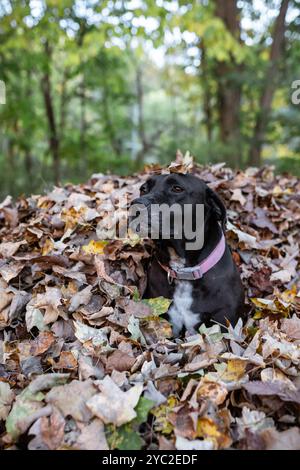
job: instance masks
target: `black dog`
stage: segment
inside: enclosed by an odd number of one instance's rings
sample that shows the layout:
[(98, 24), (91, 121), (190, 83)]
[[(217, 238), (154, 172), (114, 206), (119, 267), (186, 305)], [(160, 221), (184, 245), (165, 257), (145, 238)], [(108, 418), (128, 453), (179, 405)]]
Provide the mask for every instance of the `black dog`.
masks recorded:
[(146, 207), (149, 215), (153, 204), (166, 204), (170, 206), (175, 203), (182, 205), (189, 204), (194, 207), (198, 204), (204, 204), (204, 244), (200, 250), (186, 250), (186, 238), (178, 239), (165, 239), (161, 237), (155, 241), (157, 249), (156, 257), (152, 262), (148, 271), (148, 283), (143, 298), (152, 298), (160, 296), (173, 299), (168, 315), (173, 327), (173, 334), (177, 335), (184, 329), (192, 334), (202, 322), (209, 326), (215, 321), (225, 326), (228, 320), (233, 326), (244, 311), (244, 294), (238, 270), (232, 259), (231, 252), (225, 241), (224, 233), (226, 224), (226, 210), (222, 201), (203, 181), (193, 175), (175, 174), (151, 176), (140, 188), (140, 197), (131, 203)]

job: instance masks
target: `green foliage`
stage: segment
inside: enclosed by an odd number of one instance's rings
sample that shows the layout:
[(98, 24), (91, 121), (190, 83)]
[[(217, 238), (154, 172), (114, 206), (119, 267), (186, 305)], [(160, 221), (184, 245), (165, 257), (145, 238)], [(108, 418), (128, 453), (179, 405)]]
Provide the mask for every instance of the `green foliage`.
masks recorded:
[[(276, 14), (266, 20), (264, 8), (279, 8), (272, 2), (262, 2), (261, 10), (255, 10), (251, 1), (238, 2), (240, 9), (238, 21), (243, 20), (240, 37), (232, 34), (217, 13), (215, 0), (206, 2), (182, 1), (165, 1), (157, 2), (143, 0), (140, 6), (118, 1), (91, 2), (89, 8), (83, 8), (83, 2), (71, 0), (47, 1), (36, 8), (29, 2), (11, 0), (0, 5), (0, 79), (6, 83), (6, 104), (0, 107), (0, 195), (27, 193), (49, 189), (55, 180), (79, 182), (87, 178), (93, 173), (110, 171), (128, 175), (145, 163), (170, 161), (178, 148), (190, 150), (202, 163), (224, 161), (233, 166), (247, 165), (256, 119), (260, 112), (260, 98), (269, 64), (270, 47)], [(297, 12), (300, 5), (292, 0), (285, 41), (285, 52), (280, 61), (279, 73), (275, 85), (276, 90), (264, 138), (263, 157), (273, 160), (278, 168), (297, 171), (300, 156), (299, 129), (299, 106), (291, 104), (291, 83), (300, 78), (300, 54)], [(223, 85), (226, 92), (231, 87), (240, 89), (241, 99), (238, 115), (238, 134), (224, 142), (220, 118), (220, 89)], [(44, 91), (48, 76), (55, 131), (53, 136)], [(58, 142), (57, 162), (51, 145), (54, 136)]]
[(269, 162), (272, 164), (274, 164), (278, 173), (289, 173), (300, 178), (300, 161), (299, 157), (295, 156), (296, 157), (288, 157), (280, 158)]
[(44, 394), (40, 392), (32, 393), (30, 389), (26, 388), (18, 397), (7, 419), (6, 424), (6, 431), (10, 434), (12, 438), (16, 438), (22, 433), (24, 424), (28, 420), (30, 419), (31, 415), (34, 415), (42, 406), (40, 402), (44, 399)]
[(168, 299), (163, 297), (158, 297), (156, 298), (146, 299), (142, 301), (144, 303), (150, 307), (151, 307), (153, 316), (159, 316), (167, 312), (172, 301)]

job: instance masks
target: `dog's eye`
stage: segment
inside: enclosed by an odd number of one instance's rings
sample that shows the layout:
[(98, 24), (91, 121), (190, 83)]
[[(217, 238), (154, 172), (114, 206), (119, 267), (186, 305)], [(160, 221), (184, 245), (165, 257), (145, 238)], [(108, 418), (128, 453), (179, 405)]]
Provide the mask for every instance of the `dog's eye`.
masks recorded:
[(184, 189), (177, 185), (175, 185), (172, 187), (172, 191), (178, 193), (180, 193), (184, 191)]
[(147, 191), (146, 187), (141, 187), (140, 190), (140, 194), (143, 195), (147, 193)]

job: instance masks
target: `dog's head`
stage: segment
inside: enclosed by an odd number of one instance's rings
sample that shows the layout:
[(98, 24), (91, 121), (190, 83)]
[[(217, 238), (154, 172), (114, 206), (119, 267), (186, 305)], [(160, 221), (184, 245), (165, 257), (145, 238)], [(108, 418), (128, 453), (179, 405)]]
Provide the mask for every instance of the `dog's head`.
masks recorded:
[(221, 199), (213, 190), (208, 187), (204, 181), (195, 176), (188, 174), (174, 174), (152, 176), (140, 187), (140, 197), (132, 201), (132, 205), (138, 205), (145, 208), (150, 215), (152, 206), (165, 204), (168, 206), (178, 205), (182, 207), (187, 206), (195, 208), (198, 203), (204, 205), (204, 222), (211, 218), (215, 220), (220, 221), (223, 229), (225, 232), (226, 220), (226, 209)]

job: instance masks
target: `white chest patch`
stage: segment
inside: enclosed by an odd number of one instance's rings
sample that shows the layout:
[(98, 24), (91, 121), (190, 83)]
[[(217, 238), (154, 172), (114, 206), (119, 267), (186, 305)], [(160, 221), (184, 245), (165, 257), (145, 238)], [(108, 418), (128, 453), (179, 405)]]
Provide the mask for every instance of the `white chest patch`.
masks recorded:
[(199, 321), (198, 315), (192, 312), (191, 308), (193, 300), (192, 295), (192, 288), (191, 281), (176, 281), (177, 285), (176, 285), (172, 304), (170, 309), (168, 312), (173, 329), (174, 335), (178, 335), (184, 326), (191, 334), (195, 330), (195, 326)]
[[(199, 320), (199, 315), (195, 314), (191, 309), (193, 301), (192, 292), (193, 288), (192, 285), (192, 281), (175, 281), (175, 288), (172, 305), (168, 312), (175, 336), (179, 334), (182, 328), (184, 327), (191, 333), (195, 331), (195, 327)], [(174, 270), (185, 266), (185, 261), (174, 255), (174, 251), (169, 250), (170, 258), (170, 265)]]

